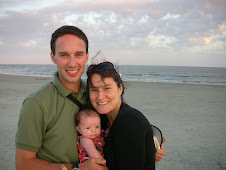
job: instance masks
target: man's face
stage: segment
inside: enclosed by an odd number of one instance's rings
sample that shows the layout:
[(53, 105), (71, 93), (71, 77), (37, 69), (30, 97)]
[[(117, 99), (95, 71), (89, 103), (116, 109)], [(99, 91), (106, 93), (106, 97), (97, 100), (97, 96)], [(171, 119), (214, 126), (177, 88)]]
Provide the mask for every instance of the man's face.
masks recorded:
[(51, 58), (53, 62), (57, 65), (59, 76), (59, 78), (62, 84), (68, 88), (73, 90), (75, 86), (80, 85), (80, 80), (85, 68), (85, 63), (87, 62), (88, 58), (88, 52), (86, 55), (86, 49), (85, 42), (81, 39), (73, 35), (67, 34), (64, 35), (60, 37), (58, 37), (55, 43), (55, 56), (52, 52), (51, 54)]

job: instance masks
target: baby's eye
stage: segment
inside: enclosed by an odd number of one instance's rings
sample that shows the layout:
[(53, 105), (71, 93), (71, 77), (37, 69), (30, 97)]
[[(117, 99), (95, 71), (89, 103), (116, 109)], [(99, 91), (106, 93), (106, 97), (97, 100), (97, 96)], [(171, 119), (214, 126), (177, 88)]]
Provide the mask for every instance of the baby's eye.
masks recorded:
[(85, 129), (91, 129), (89, 127)]
[(100, 128), (100, 126), (96, 126), (96, 128)]

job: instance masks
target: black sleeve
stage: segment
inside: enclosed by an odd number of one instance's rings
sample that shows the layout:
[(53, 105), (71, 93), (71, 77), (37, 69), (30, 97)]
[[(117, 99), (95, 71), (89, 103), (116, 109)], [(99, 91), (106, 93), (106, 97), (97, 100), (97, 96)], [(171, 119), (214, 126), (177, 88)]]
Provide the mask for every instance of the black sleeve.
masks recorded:
[(122, 170), (128, 169), (133, 170), (150, 169), (154, 169), (155, 167), (155, 151), (153, 141), (153, 133), (147, 120), (139, 119), (138, 119), (134, 117), (130, 117), (128, 118), (123, 118), (119, 120), (116, 127), (115, 128), (114, 132), (114, 137), (113, 141), (114, 145), (113, 151), (114, 150), (115, 169), (119, 170), (124, 169)]

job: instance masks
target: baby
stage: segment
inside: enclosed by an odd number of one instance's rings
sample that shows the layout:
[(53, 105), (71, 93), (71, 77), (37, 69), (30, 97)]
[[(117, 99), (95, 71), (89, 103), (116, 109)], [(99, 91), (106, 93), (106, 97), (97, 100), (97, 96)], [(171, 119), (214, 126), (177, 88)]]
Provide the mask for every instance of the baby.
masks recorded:
[(102, 158), (102, 160), (104, 155), (103, 152), (103, 148), (105, 144), (104, 139), (104, 132), (101, 128), (101, 120), (99, 114), (94, 111), (90, 109), (84, 109), (86, 110), (82, 110), (76, 115), (75, 119), (77, 132), (78, 131), (81, 135), (82, 136), (78, 136), (78, 140), (77, 145), (79, 158), (81, 163), (91, 158)]

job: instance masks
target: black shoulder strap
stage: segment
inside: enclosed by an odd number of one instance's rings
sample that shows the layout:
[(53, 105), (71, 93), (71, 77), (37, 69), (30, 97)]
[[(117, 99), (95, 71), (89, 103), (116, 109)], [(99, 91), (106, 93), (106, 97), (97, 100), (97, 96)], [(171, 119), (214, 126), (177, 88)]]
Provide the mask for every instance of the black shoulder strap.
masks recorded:
[(74, 97), (73, 97), (70, 93), (67, 97), (72, 101), (78, 106), (81, 108), (83, 105)]
[[(70, 93), (67, 97), (72, 101), (78, 106), (79, 106), (80, 109), (83, 105), (74, 97), (73, 97)], [(52, 85), (57, 89), (53, 83), (51, 82)]]

